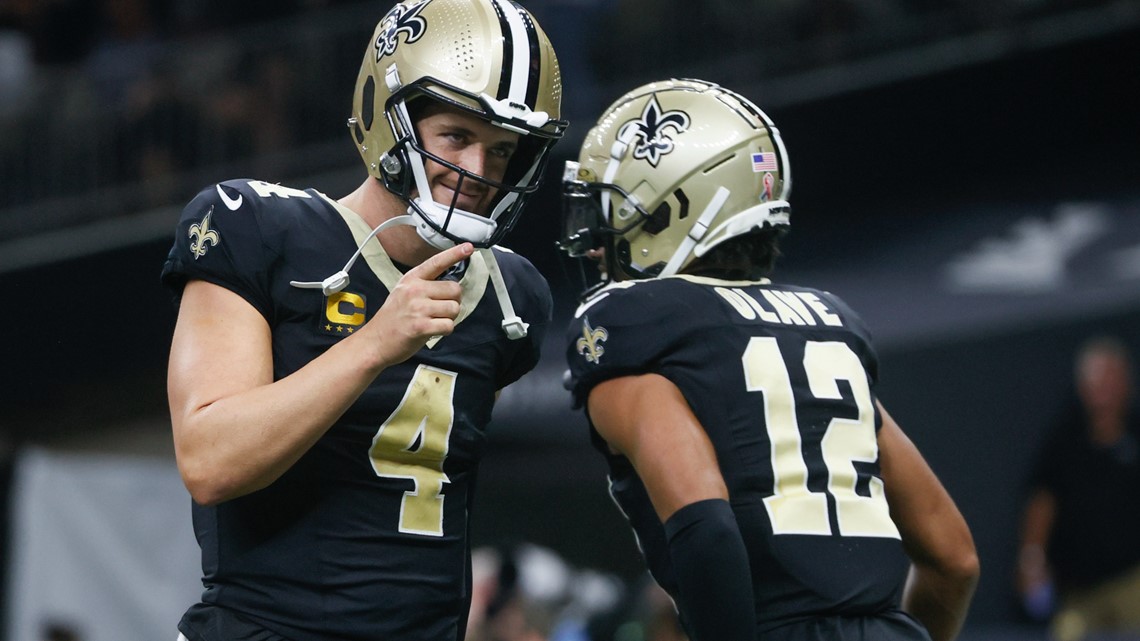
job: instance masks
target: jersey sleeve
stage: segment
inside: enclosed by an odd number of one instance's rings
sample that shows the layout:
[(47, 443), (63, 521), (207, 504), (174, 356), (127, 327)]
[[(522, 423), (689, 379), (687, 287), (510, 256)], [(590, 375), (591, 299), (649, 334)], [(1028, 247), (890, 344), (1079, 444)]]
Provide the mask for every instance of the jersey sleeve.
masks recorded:
[(513, 349), (498, 382), (498, 388), (501, 389), (516, 381), (536, 366), (541, 356), (541, 349), (552, 318), (553, 301), (549, 285), (545, 279), (530, 262), (508, 250), (496, 251), (496, 258), (508, 281), (508, 292), (517, 315), (528, 324), (527, 335), (523, 338), (510, 342)]
[(659, 296), (654, 282), (645, 282), (626, 289), (603, 290), (579, 308), (567, 331), (567, 356), (570, 376), (569, 386), (572, 392), (575, 408), (582, 407), (591, 389), (599, 383), (612, 378), (661, 371), (661, 359), (672, 351), (671, 347), (684, 338), (687, 315), (677, 298)]
[(186, 283), (193, 279), (207, 281), (235, 292), (251, 304), (267, 319), (272, 319), (272, 306), (269, 283), (269, 274), (273, 253), (266, 247), (262, 226), (262, 204), (244, 180), (231, 180), (203, 189), (184, 209), (177, 225), (174, 242), (166, 260), (161, 275), (162, 282), (179, 298)]

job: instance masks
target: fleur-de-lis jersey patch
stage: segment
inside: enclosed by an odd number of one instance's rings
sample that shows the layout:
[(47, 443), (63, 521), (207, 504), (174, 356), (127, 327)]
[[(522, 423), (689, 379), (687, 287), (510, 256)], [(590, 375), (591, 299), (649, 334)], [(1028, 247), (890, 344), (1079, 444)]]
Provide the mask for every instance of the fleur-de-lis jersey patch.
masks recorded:
[(200, 223), (192, 224), (189, 228), (189, 237), (191, 241), (189, 247), (190, 251), (196, 260), (206, 254), (210, 246), (219, 245), (221, 240), (219, 233), (210, 227), (213, 210), (213, 206), (211, 206)]
[(590, 325), (588, 317), (583, 316), (583, 336), (576, 341), (577, 353), (585, 357), (587, 362), (598, 363), (605, 350), (601, 343), (607, 340), (609, 336), (608, 331), (603, 327), (594, 328)]

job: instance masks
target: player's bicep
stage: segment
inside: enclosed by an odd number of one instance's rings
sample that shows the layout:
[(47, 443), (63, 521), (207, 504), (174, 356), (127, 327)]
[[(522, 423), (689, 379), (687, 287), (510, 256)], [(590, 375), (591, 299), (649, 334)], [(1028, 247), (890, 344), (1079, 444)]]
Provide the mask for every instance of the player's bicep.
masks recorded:
[(664, 522), (680, 508), (697, 501), (714, 498), (728, 499), (728, 495), (711, 441), (680, 391), (671, 381), (655, 373), (611, 379), (600, 383), (591, 390), (588, 399), (588, 410), (593, 426), (612, 448), (630, 460), (647, 490), (660, 520)]
[(273, 371), (270, 329), (263, 316), (246, 300), (226, 288), (202, 280), (191, 280), (184, 288), (172, 342), (168, 366), (168, 394), (172, 419), (177, 440), (180, 425), (197, 411), (220, 399), (272, 382)]
[(882, 416), (882, 426), (878, 435), (881, 469), (891, 516), (898, 527), (907, 553), (914, 562), (945, 566), (953, 565), (960, 559), (974, 553), (974, 544), (967, 524), (954, 502), (916, 447), (880, 404), (879, 409)]

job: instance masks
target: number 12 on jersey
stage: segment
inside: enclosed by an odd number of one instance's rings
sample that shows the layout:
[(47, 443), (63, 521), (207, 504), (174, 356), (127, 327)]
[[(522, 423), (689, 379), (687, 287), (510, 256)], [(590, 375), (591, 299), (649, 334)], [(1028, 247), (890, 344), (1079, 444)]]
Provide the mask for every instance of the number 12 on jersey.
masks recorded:
[(870, 497), (856, 493), (858, 477), (854, 461), (875, 462), (879, 454), (874, 422), (874, 407), (865, 371), (857, 355), (844, 342), (806, 342), (803, 363), (811, 393), (817, 399), (842, 399), (837, 381), (846, 380), (850, 385), (858, 411), (858, 419), (832, 418), (821, 441), (822, 456), (828, 476), (826, 493), (810, 491), (793, 390), (786, 363), (774, 337), (752, 337), (742, 357), (748, 391), (762, 392), (764, 396), (765, 425), (772, 448), (771, 456), (775, 492), (764, 501), (775, 534), (832, 535), (826, 494), (834, 498), (839, 535), (846, 536), (901, 538), (890, 516), (881, 479), (872, 476), (869, 483)]

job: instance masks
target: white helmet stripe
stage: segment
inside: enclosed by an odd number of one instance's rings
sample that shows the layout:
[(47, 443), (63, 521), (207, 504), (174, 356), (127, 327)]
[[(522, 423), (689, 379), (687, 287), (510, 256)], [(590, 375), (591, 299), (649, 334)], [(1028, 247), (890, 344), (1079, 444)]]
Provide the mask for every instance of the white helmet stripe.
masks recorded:
[(492, 0), (500, 15), (500, 22), (504, 36), (504, 56), (510, 58), (503, 61), (503, 74), (499, 91), (498, 100), (507, 100), (534, 108), (536, 77), (532, 77), (531, 61), (533, 53), (532, 49), (537, 40), (533, 22), (512, 2), (499, 0)]

